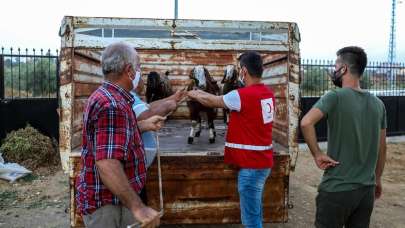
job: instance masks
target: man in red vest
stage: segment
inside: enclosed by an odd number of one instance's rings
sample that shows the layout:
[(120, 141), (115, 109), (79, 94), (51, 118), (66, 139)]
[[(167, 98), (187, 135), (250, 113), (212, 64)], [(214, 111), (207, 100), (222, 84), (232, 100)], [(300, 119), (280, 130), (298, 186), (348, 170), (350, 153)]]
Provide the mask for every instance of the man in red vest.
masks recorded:
[(273, 92), (266, 86), (261, 81), (263, 70), (263, 62), (259, 53), (251, 51), (243, 53), (239, 58), (239, 78), (246, 87), (234, 90), (223, 96), (216, 96), (200, 90), (189, 91), (188, 96), (209, 107), (220, 108), (227, 108), (231, 111), (225, 146), (225, 163), (237, 166), (239, 168), (238, 177), (238, 189), (240, 198), (241, 218), (242, 222), (245, 227), (249, 227), (261, 228), (263, 215), (262, 206), (263, 191), (265, 182), (271, 171), (273, 164), (272, 131), (272, 125), (274, 114), (275, 102)]

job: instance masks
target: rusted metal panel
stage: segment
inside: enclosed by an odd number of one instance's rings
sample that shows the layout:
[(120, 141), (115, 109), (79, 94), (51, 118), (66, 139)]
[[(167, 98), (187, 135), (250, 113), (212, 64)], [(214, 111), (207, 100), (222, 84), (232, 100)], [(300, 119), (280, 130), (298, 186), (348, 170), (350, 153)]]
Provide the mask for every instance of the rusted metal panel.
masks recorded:
[[(242, 52), (238, 51), (225, 51), (217, 50), (213, 51), (203, 50), (194, 51), (192, 50), (188, 51), (168, 50), (144, 50), (142, 49), (137, 51), (139, 52), (141, 58), (141, 62), (154, 64), (161, 65), (178, 65), (179, 63), (183, 65), (202, 65), (206, 66), (210, 65), (217, 66), (225, 66), (231, 62), (236, 62), (236, 57)], [(208, 56), (212, 57), (212, 59), (206, 57)]]
[[(90, 76), (93, 76), (97, 78), (102, 78), (102, 71), (100, 65), (100, 61), (96, 61), (82, 54), (80, 54), (76, 51), (75, 50), (74, 63), (75, 61), (74, 67), (75, 65), (75, 73), (79, 73), (86, 74)], [(89, 52), (89, 54), (93, 53), (94, 52)], [(77, 78), (75, 79), (79, 79), (81, 78)]]
[(71, 139), (72, 111), (72, 107), (74, 99), (73, 94), (73, 84), (72, 80), (73, 76), (73, 68), (72, 64), (73, 60), (73, 48), (62, 48), (60, 55), (60, 87), (59, 92), (60, 100), (59, 131), (59, 148), (63, 170), (67, 173), (68, 167), (68, 161), (71, 150)]
[[(162, 224), (204, 224), (227, 223), (240, 223), (240, 219), (239, 198), (237, 188), (237, 171), (231, 169), (223, 163), (223, 156), (209, 156), (205, 155), (201, 156), (186, 153), (174, 156), (167, 154), (162, 154), (161, 158), (163, 187), (164, 191), (164, 209), (165, 213), (162, 219)], [(264, 198), (263, 205), (265, 222), (287, 222), (288, 216), (287, 197), (288, 199), (288, 182), (284, 181), (289, 177), (289, 156), (285, 154), (281, 155), (275, 154), (275, 165), (272, 170), (271, 177), (267, 180), (264, 192)], [(148, 197), (148, 205), (157, 209), (159, 208), (159, 199), (157, 171), (156, 161), (148, 171), (147, 193)], [(71, 157), (71, 166), (73, 170), (70, 174), (70, 184), (71, 192), (75, 193), (75, 178), (78, 174), (80, 169), (80, 157)], [(73, 194), (71, 200), (72, 209), (71, 214), (72, 218), (71, 222), (73, 227), (79, 227), (83, 225), (81, 217), (75, 208), (76, 203)]]
[(74, 84), (74, 93), (75, 97), (83, 98), (84, 97), (89, 97), (100, 85), (101, 84), (87, 83), (80, 83), (78, 82)]
[(78, 211), (77, 212), (76, 203), (75, 197), (76, 195), (76, 185), (75, 187), (76, 181), (76, 177), (78, 176), (81, 169), (81, 165), (80, 156), (71, 156), (69, 159), (69, 165), (70, 169), (69, 176), (70, 196), (70, 223), (71, 227), (84, 227), (84, 225), (82, 217)]
[[(71, 17), (67, 17), (63, 20), (60, 32), (62, 39), (62, 47), (71, 47), (102, 48), (117, 40), (124, 40), (135, 45), (135, 47), (143, 49), (191, 49), (214, 50), (247, 50), (288, 51), (289, 45), (289, 36), (293, 35), (295, 39), (299, 39), (299, 32), (295, 23), (283, 22), (263, 22), (241, 21), (220, 21), (198, 20), (179, 20), (157, 19), (105, 18)], [(169, 35), (166, 38), (142, 37), (135, 38), (131, 36), (114, 36), (106, 37), (102, 34), (95, 36), (84, 32), (93, 29), (103, 30), (108, 29), (112, 30), (117, 29), (136, 29), (164, 31)], [(246, 32), (250, 34), (250, 37), (246, 37), (240, 41), (221, 39), (220, 37), (216, 39), (204, 39), (197, 34), (202, 31), (227, 33), (232, 32)], [(175, 34), (188, 34), (197, 35), (198, 39), (182, 39)], [(273, 34), (276, 36), (267, 40), (266, 35)], [(254, 38), (259, 35), (261, 38)]]
[(59, 150), (61, 158), (62, 167), (65, 172), (68, 170), (68, 161), (71, 150), (71, 139), (72, 117), (72, 104), (73, 100), (72, 91), (72, 85), (70, 82), (69, 84), (61, 85), (59, 90), (61, 98), (60, 106), (60, 110), (59, 137)]
[(291, 169), (294, 170), (298, 156), (298, 150), (299, 152), (298, 143), (299, 117), (300, 115), (300, 95), (299, 91), (300, 75), (301, 77), (299, 63), (300, 65), (300, 53), (299, 49), (300, 35), (297, 24), (289, 24), (289, 54), (288, 59), (289, 63), (288, 68), (289, 72), (289, 76), (288, 89), (289, 87), (288, 96), (289, 100), (288, 105), (288, 114), (289, 122), (288, 135), (289, 139), (288, 146), (292, 161), (291, 164)]
[(138, 39), (134, 38), (129, 40), (127, 39), (117, 39), (119, 38), (111, 39), (89, 39), (86, 37), (80, 35), (76, 35), (74, 42), (75, 47), (85, 47), (104, 48), (110, 44), (119, 40), (124, 40), (128, 43), (133, 45), (135, 48), (144, 49), (148, 48), (153, 49), (157, 49), (161, 50), (166, 49), (174, 49), (178, 50), (187, 49), (220, 50), (241, 50), (274, 51), (279, 52), (284, 51), (288, 51), (288, 44), (283, 42), (277, 41), (267, 41), (263, 43), (259, 44), (255, 42), (247, 41), (243, 43), (235, 43), (234, 41), (216, 40), (183, 40), (161, 39), (157, 40), (143, 39)]
[(275, 141), (280, 144), (286, 147), (289, 145), (288, 136), (289, 121), (288, 114), (288, 84), (287, 84), (289, 75), (288, 66), (288, 58), (286, 53), (277, 53), (279, 54), (268, 55), (263, 57), (264, 61), (263, 83), (267, 85), (273, 90), (275, 98), (275, 116), (273, 124), (273, 131), (272, 136)]
[(89, 60), (91, 60), (96, 63), (100, 63), (101, 61), (102, 51), (98, 49), (87, 49), (89, 48), (84, 49), (80, 49), (76, 48), (74, 53), (78, 56), (80, 56)]
[(77, 82), (92, 83), (97, 84), (101, 84), (103, 80), (103, 76), (102, 71), (100, 66), (101, 56), (101, 50), (76, 49), (74, 52), (74, 81)]
[(61, 26), (59, 31), (59, 35), (62, 39), (61, 40), (61, 45), (62, 49), (68, 47), (73, 48), (73, 38), (74, 30), (73, 21), (73, 17), (71, 16), (65, 16), (62, 21)]
[(291, 169), (294, 170), (298, 156), (299, 147), (298, 146), (299, 117), (301, 113), (300, 106), (300, 99), (299, 86), (300, 80), (299, 53), (297, 49), (297, 52), (292, 52), (289, 56), (289, 72), (288, 95), (289, 103), (288, 110), (289, 125), (288, 132), (289, 136), (288, 145), (292, 158)]
[(60, 84), (61, 86), (66, 84), (71, 83), (73, 75), (72, 69), (73, 53), (73, 49), (71, 48), (62, 48), (60, 54)]
[(80, 124), (82, 124), (83, 117), (83, 113), (86, 105), (87, 99), (88, 98), (80, 98), (82, 99), (76, 98), (74, 102), (74, 108), (73, 121), (73, 125), (74, 131), (80, 130), (76, 127)]
[(71, 143), (72, 150), (77, 150), (81, 149), (82, 137), (82, 131), (80, 128), (80, 130), (73, 132), (72, 136)]
[[(197, 30), (203, 27), (211, 28), (213, 30), (223, 29), (224, 30), (230, 29), (249, 30), (247, 31), (254, 30), (261, 31), (265, 30), (275, 32), (288, 30), (291, 25), (295, 27), (296, 23), (286, 22), (253, 21), (215, 20), (198, 20), (176, 19), (177, 20), (169, 19), (156, 19), (134, 18), (118, 18), (96, 17), (74, 17), (74, 23), (75, 28), (89, 28), (93, 27), (98, 28), (102, 27), (139, 28), (157, 28), (161, 27), (169, 29), (182, 29)], [(299, 28), (293, 28), (296, 30)]]

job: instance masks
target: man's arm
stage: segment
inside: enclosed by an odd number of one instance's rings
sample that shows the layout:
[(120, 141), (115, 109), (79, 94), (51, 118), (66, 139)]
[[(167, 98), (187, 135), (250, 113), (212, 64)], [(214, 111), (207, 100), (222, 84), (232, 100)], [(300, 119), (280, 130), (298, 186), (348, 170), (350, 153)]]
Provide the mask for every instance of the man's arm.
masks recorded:
[(187, 95), (191, 98), (196, 100), (206, 107), (217, 108), (224, 108), (226, 107), (224, 102), (223, 100), (223, 96), (218, 96), (205, 92), (201, 90), (190, 90)]
[(320, 169), (324, 170), (332, 166), (336, 166), (338, 163), (322, 152), (319, 147), (317, 140), (315, 128), (315, 124), (321, 120), (324, 115), (320, 109), (316, 108), (312, 108), (303, 118), (301, 121), (301, 130), (305, 140), (317, 165)]
[(375, 195), (377, 199), (381, 197), (382, 191), (382, 183), (381, 179), (383, 172), (385, 164), (386, 158), (386, 149), (387, 151), (386, 144), (386, 129), (381, 129), (380, 136), (378, 160), (377, 159), (377, 164), (375, 172), (376, 176), (376, 190)]
[(174, 111), (177, 107), (177, 105), (175, 101), (173, 100), (168, 100), (162, 101), (164, 100), (160, 100), (158, 101), (152, 102), (149, 107), (149, 109), (141, 113), (137, 118), (140, 121), (145, 120), (153, 116), (157, 115), (161, 116), (165, 116), (169, 114), (170, 112)]
[(185, 92), (181, 90), (182, 91), (178, 91), (174, 94), (166, 98), (159, 100), (153, 102), (149, 104), (149, 108), (145, 111), (140, 114), (137, 118), (139, 120), (144, 120), (155, 115), (163, 116), (167, 116), (168, 114), (176, 109), (179, 102), (184, 98), (185, 94)]
[(134, 191), (130, 185), (127, 177), (123, 169), (122, 165), (119, 160), (113, 159), (106, 159), (102, 160), (96, 161), (96, 165), (100, 174), (101, 180), (114, 195), (116, 195), (125, 206), (132, 211), (135, 211), (140, 208), (145, 206), (139, 197)]

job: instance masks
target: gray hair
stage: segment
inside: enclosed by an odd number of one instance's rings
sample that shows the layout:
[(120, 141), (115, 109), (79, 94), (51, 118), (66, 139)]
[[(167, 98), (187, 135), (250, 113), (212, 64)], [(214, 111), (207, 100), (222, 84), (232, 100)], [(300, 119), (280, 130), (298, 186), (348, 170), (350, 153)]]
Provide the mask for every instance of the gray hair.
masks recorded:
[(102, 54), (101, 64), (102, 66), (102, 71), (105, 77), (108, 75), (120, 75), (125, 69), (126, 65), (130, 64), (134, 71), (139, 62), (139, 58), (137, 53), (135, 49), (131, 45), (124, 42), (118, 42), (109, 45), (105, 49)]

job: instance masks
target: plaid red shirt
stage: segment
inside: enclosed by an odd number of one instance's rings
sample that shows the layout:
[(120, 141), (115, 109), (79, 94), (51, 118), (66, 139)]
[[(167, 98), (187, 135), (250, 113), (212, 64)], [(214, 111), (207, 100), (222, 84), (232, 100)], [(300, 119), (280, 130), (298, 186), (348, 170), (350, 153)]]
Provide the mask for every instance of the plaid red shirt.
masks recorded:
[(77, 193), (76, 198), (78, 210), (85, 215), (89, 214), (101, 207), (108, 204), (119, 205), (120, 203), (118, 197), (112, 194), (102, 182), (98, 171), (95, 162), (99, 160), (108, 159), (115, 159), (120, 161), (131, 185), (134, 190), (139, 193), (143, 187), (146, 179), (145, 156), (144, 147), (142, 142), (135, 115), (131, 107), (134, 101), (133, 96), (118, 86), (108, 82), (104, 82), (89, 98), (87, 104), (84, 114), (81, 158), (82, 164), (81, 172), (77, 178), (76, 183)]

